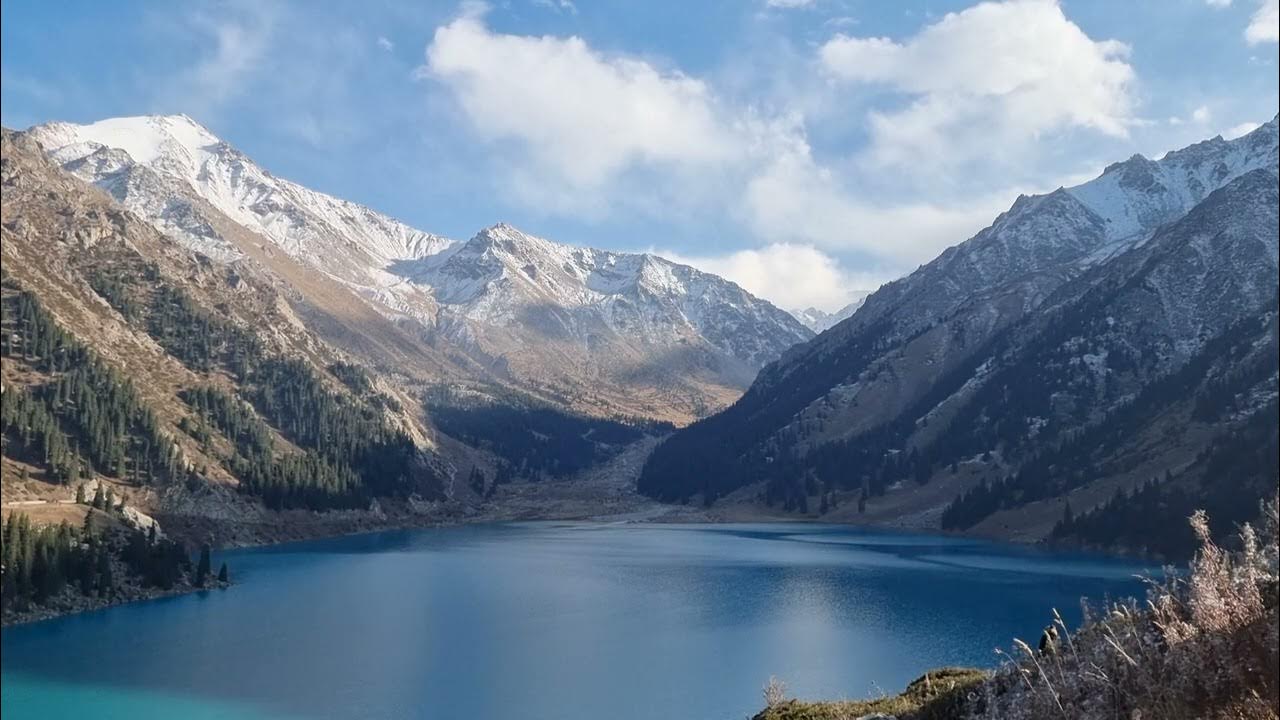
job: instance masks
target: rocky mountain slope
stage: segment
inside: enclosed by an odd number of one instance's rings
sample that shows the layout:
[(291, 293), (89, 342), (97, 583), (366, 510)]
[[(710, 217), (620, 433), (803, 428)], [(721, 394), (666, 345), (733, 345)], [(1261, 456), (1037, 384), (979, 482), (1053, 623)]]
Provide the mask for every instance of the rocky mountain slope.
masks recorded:
[(404, 386), (373, 376), (349, 353), (307, 329), (299, 313), (310, 312), (270, 270), (251, 265), (222, 266), (172, 241), (106, 195), (50, 164), (33, 138), (5, 130), (3, 140), (3, 401), (3, 498), (7, 506), (29, 498), (69, 498), (76, 484), (109, 485), (133, 512), (164, 517), (166, 525), (229, 523), (249, 533), (258, 525), (289, 531), (273, 509), (366, 509), (378, 498), (441, 500), (453, 494), (454, 464), (439, 453), (442, 438), (426, 421), (419, 399)]
[[(1217, 511), (1223, 526), (1248, 516), (1256, 485), (1275, 484), (1275, 462), (1238, 462), (1231, 478), (1211, 477), (1205, 468), (1245, 431), (1262, 447), (1274, 446), (1276, 433), (1277, 124), (1274, 120), (1240, 139), (1206, 141), (1153, 161), (1138, 157), (1110, 166), (1094, 181), (1041, 196), (1021, 198), (989, 227), (903, 279), (873, 293), (855, 315), (764, 369), (746, 395), (730, 409), (680, 432), (657, 449), (641, 477), (642, 488), (658, 497), (713, 499), (751, 485), (763, 500), (801, 511), (851, 498), (836, 514), (921, 527), (947, 527), (1028, 539), (1058, 536), (1174, 551), (1173, 539), (1100, 537), (1081, 514), (1121, 504), (1156, 477), (1164, 489), (1151, 491), (1145, 502), (1181, 508), (1171, 497), (1231, 497), (1233, 507)], [(1222, 391), (1231, 394), (1216, 410), (1205, 410)]]
[[(283, 255), (295, 264), (359, 294), (389, 321), (410, 321), (429, 343), (490, 375), (550, 402), (599, 416), (628, 415), (684, 422), (729, 404), (748, 385), (759, 368), (813, 333), (790, 316), (723, 279), (646, 254), (622, 254), (556, 244), (498, 224), (461, 243), (418, 230), (366, 208), (277, 178), (185, 115), (110, 119), (87, 125), (48, 123), (29, 130), (62, 168), (105, 190), (128, 208), (185, 246), (220, 262), (237, 262), (254, 255)], [(313, 294), (309, 276), (293, 284), (304, 297)]]
[[(19, 510), (38, 525), (66, 520), (78, 528), (88, 515), (110, 524), (146, 527), (157, 518), (163, 532), (189, 542), (261, 542), (468, 517), (504, 517), (534, 514), (521, 483), (563, 479), (562, 487), (635, 447), (651, 447), (653, 423), (617, 421), (571, 413), (511, 386), (459, 353), (436, 347), (415, 323), (390, 319), (348, 286), (256, 244), (263, 242), (204, 208), (241, 257), (220, 263), (162, 232), (109, 195), (53, 164), (32, 135), (4, 130), (2, 159), (0, 363), (0, 496), (6, 515)], [(588, 491), (610, 503), (642, 502), (631, 490), (597, 483)], [(111, 500), (94, 509), (72, 500), (86, 488)], [(541, 512), (586, 512), (553, 499)]]

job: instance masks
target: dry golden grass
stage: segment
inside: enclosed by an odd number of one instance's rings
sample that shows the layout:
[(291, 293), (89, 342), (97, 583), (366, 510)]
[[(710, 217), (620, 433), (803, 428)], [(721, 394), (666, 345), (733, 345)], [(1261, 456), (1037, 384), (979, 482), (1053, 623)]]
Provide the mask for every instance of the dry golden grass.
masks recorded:
[(933, 674), (933, 678), (947, 677), (955, 686), (946, 692), (923, 693), (919, 679), (900, 696), (861, 702), (804, 703), (780, 700), (775, 688), (772, 705), (757, 716), (757, 720), (837, 720), (882, 712), (906, 720), (974, 719), (981, 720), (1276, 720), (1280, 717), (1280, 648), (1277, 609), (1280, 604), (1280, 501), (1265, 503), (1257, 528), (1247, 525), (1240, 529), (1240, 549), (1231, 552), (1213, 543), (1203, 512), (1190, 518), (1202, 546), (1187, 573), (1169, 573), (1165, 581), (1151, 584), (1146, 603), (1116, 603), (1087, 614), (1083, 627), (1071, 634), (1055, 612), (1063, 641), (1051, 652), (1039, 652), (1018, 640), (1004, 665), (989, 677), (974, 670), (954, 677)]
[(881, 714), (920, 720), (949, 720), (960, 716), (973, 693), (990, 675), (982, 670), (962, 668), (943, 668), (929, 673), (914, 681), (899, 695), (859, 701), (836, 701), (809, 703), (784, 699), (785, 685), (773, 678), (765, 688), (766, 709), (756, 716), (754, 720), (852, 720), (868, 715)]
[(1005, 667), (984, 688), (984, 698), (974, 717), (1008, 720), (1056, 718), (1086, 720), (1106, 718), (1180, 720), (1273, 720), (1279, 716), (1277, 616), (1277, 502), (1266, 503), (1258, 530), (1247, 525), (1240, 530), (1240, 550), (1231, 553), (1212, 542), (1203, 512), (1190, 519), (1202, 545), (1187, 574), (1172, 574), (1162, 583), (1152, 585), (1146, 604), (1116, 603), (1088, 621), (1075, 635), (1063, 633), (1065, 639), (1056, 653), (1040, 654), (1021, 643)]

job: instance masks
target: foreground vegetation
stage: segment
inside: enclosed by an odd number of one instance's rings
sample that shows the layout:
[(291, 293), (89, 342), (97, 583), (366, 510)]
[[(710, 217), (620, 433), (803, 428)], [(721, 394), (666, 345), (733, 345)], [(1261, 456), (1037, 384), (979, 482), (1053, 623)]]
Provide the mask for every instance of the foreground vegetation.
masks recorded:
[(1239, 534), (1239, 549), (1230, 552), (1214, 543), (1205, 514), (1197, 511), (1190, 523), (1201, 544), (1187, 574), (1173, 574), (1151, 587), (1145, 605), (1129, 600), (1086, 613), (1085, 623), (1074, 634), (1055, 616), (1062, 640), (1040, 651), (1018, 640), (1004, 665), (989, 675), (979, 671), (950, 669), (933, 672), (914, 682), (899, 696), (856, 702), (805, 703), (787, 698), (776, 680), (765, 688), (766, 707), (755, 720), (843, 720), (881, 713), (904, 720), (972, 719), (977, 720), (1112, 720), (1273, 720), (1280, 716), (1280, 642), (1278, 636), (1280, 518), (1277, 513), (1280, 500), (1265, 504), (1258, 528), (1245, 524)]
[(989, 678), (989, 673), (981, 670), (964, 668), (946, 668), (930, 672), (909, 684), (904, 692), (899, 695), (859, 701), (839, 701), (808, 703), (785, 699), (785, 686), (773, 679), (765, 689), (765, 701), (771, 706), (757, 716), (755, 720), (850, 720), (867, 716), (884, 715), (921, 720), (947, 720), (962, 716), (972, 692)]

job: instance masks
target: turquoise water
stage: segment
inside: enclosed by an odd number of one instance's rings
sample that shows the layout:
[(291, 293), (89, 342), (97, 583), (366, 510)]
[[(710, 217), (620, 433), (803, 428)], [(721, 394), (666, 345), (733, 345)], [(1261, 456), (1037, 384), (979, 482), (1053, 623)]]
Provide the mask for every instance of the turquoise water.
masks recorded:
[(3, 630), (2, 698), (4, 720), (212, 718), (516, 718), (523, 720), (740, 719), (759, 708), (761, 684), (776, 674), (800, 697), (854, 697), (898, 689), (927, 669), (944, 665), (995, 665), (995, 647), (1008, 647), (1014, 635), (1034, 640), (1056, 606), (1073, 623), (1079, 615), (1079, 598), (1141, 594), (1137, 565), (962, 539), (895, 534), (816, 525), (606, 525), (582, 523), (524, 523), (388, 533), (224, 553), (237, 584), (234, 588), (136, 604)]

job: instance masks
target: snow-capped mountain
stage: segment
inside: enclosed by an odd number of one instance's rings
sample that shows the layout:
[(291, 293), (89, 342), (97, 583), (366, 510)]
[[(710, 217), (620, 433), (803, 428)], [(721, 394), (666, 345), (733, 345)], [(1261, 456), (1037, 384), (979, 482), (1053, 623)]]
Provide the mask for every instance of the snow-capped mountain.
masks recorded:
[[(766, 497), (793, 507), (818, 483), (893, 497), (869, 505), (880, 520), (938, 527), (947, 502), (972, 489), (967, 504), (949, 515), (952, 529), (981, 525), (981, 532), (1043, 538), (1062, 515), (1061, 496), (1068, 494), (1077, 513), (1155, 476), (1182, 471), (1181, 498), (1214, 496), (1203, 482), (1255, 482), (1258, 478), (1213, 478), (1207, 469), (1215, 447), (1246, 421), (1275, 436), (1277, 288), (1280, 284), (1277, 178), (1278, 117), (1239, 139), (1205, 141), (1152, 161), (1139, 157), (1113, 165), (1089, 183), (1019, 200), (988, 227), (913, 273), (878, 290), (848, 319), (768, 365), (735, 406), (673, 436), (651, 456), (640, 485), (654, 496), (678, 498), (702, 491), (723, 494), (750, 478), (767, 480)], [(1219, 402), (1235, 411), (1231, 418), (1198, 427), (1204, 405)]]
[[(790, 315), (721, 278), (647, 254), (626, 254), (565, 245), (525, 234), (507, 225), (496, 225), (461, 243), (424, 232), (363, 206), (320, 193), (275, 176), (185, 115), (117, 118), (84, 125), (57, 122), (33, 127), (29, 132), (61, 167), (107, 191), (125, 206), (188, 247), (222, 262), (246, 262), (278, 250), (307, 267), (340, 282), (391, 318), (412, 318), (431, 338), (441, 339), (497, 373), (545, 396), (570, 400), (594, 412), (634, 414), (686, 420), (731, 402), (761, 366), (813, 334)], [(294, 282), (302, 294), (316, 292), (305, 282)]]
[(376, 287), (396, 284), (398, 278), (383, 271), (391, 261), (426, 256), (448, 247), (450, 240), (415, 229), (361, 205), (320, 193), (272, 175), (189, 117), (180, 115), (115, 118), (84, 125), (57, 122), (32, 127), (29, 132), (44, 146), (53, 160), (80, 178), (102, 187), (126, 206), (193, 249), (216, 259), (234, 260), (244, 253), (202, 213), (201, 201), (238, 224), (270, 239), (276, 246), (316, 268), (348, 282)]
[(731, 358), (753, 369), (779, 356), (784, 349), (811, 337), (791, 316), (722, 278), (648, 254), (630, 254), (563, 245), (525, 234), (510, 225), (499, 224), (482, 231), (467, 242), (430, 257), (397, 267), (413, 281), (434, 288), (436, 300), (462, 317), (478, 323), (512, 328), (528, 322), (531, 309), (550, 308), (562, 332), (574, 336), (576, 328), (595, 328), (587, 333), (606, 331), (621, 341), (655, 347), (672, 347), (702, 338)]
[[(1277, 128), (1275, 119), (1244, 136), (1228, 142), (1219, 137), (1168, 153), (1157, 162), (1139, 156), (1108, 166), (1098, 178), (1072, 188), (1062, 188), (1042, 196), (1021, 196), (993, 224), (965, 242), (952, 247), (908, 277), (888, 284), (866, 299), (853, 322), (841, 327), (851, 333), (885, 318), (900, 336), (917, 333), (984, 293), (1000, 292), (1006, 300), (983, 314), (995, 327), (1035, 306), (1062, 283), (1094, 264), (1145, 241), (1160, 225), (1180, 217), (1215, 190), (1253, 170), (1277, 166)], [(839, 343), (848, 337), (826, 333), (825, 341)]]
[(801, 310), (792, 310), (791, 314), (804, 325), (815, 333), (820, 333), (852, 316), (871, 293), (871, 291), (858, 290), (850, 293), (852, 301), (834, 312), (827, 312), (812, 306)]

